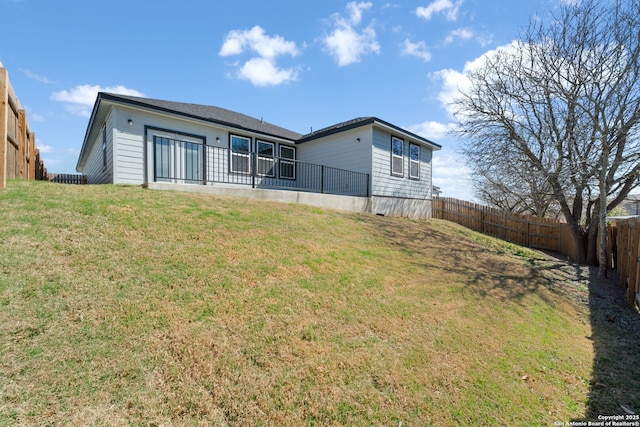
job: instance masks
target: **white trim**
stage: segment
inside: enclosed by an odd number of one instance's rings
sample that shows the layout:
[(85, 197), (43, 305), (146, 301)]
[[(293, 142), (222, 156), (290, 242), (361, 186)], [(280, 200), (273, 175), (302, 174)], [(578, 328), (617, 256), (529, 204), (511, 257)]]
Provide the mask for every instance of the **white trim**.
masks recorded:
[[(280, 164), (278, 170), (278, 174), (279, 178), (283, 179), (296, 180), (296, 149), (295, 147), (279, 144), (279, 160)], [(292, 167), (292, 172), (293, 172), (292, 176), (282, 176), (282, 164), (290, 164)], [(293, 153), (293, 158), (283, 157), (282, 152), (283, 148), (291, 150)]]
[[(412, 179), (419, 180), (420, 178), (421, 153), (420, 145), (412, 143), (409, 143), (409, 178)], [(418, 156), (417, 160), (412, 160), (412, 147), (416, 147), (418, 150)], [(417, 175), (412, 174), (412, 165), (416, 165), (417, 169)]]
[(430, 148), (431, 150), (436, 151), (441, 150), (441, 147), (425, 141), (416, 139), (416, 137), (407, 132), (403, 132), (403, 131), (393, 127), (388, 126), (376, 120), (375, 119), (374, 125), (384, 129), (391, 134), (401, 134), (405, 140), (407, 139), (419, 145), (423, 145)]
[[(256, 140), (256, 153), (257, 159), (256, 172), (258, 176), (264, 176), (272, 178), (275, 178), (276, 174), (275, 158), (276, 148), (276, 144), (273, 142), (257, 139)], [(270, 145), (272, 153), (271, 156), (265, 155), (260, 155), (260, 144)], [(261, 166), (260, 168), (261, 161), (267, 164), (271, 163), (271, 168), (266, 168), (272, 172), (269, 174), (265, 173), (261, 173)]]
[[(391, 160), (391, 176), (404, 177), (404, 140), (396, 137), (395, 136), (391, 136), (390, 156)], [(402, 150), (401, 155), (396, 155), (394, 152), (394, 144), (396, 141), (400, 142)], [(398, 172), (395, 170), (394, 165), (395, 164), (394, 159), (400, 159), (401, 170)]]
[[(249, 175), (252, 171), (251, 164), (252, 138), (239, 135), (235, 134), (229, 134), (229, 146), (230, 158), (229, 171), (230, 173), (245, 174)], [(233, 151), (233, 139), (235, 138), (246, 140), (248, 143), (248, 150), (246, 153), (242, 151)], [(246, 156), (247, 162), (247, 170), (234, 170), (233, 165), (234, 157), (245, 158)]]

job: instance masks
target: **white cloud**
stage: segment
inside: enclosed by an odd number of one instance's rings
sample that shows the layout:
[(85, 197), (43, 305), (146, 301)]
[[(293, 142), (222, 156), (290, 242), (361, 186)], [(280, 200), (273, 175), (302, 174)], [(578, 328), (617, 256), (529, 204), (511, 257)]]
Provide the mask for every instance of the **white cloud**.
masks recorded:
[(458, 16), (459, 10), (464, 0), (459, 0), (455, 2), (448, 0), (436, 0), (425, 7), (419, 6), (421, 7), (416, 8), (415, 13), (417, 16), (426, 20), (430, 20), (434, 14), (440, 13), (442, 12), (447, 20), (452, 21), (456, 21)]
[(451, 197), (463, 200), (471, 201), (475, 201), (475, 190), (472, 184), (471, 170), (466, 164), (464, 159), (460, 154), (448, 152), (446, 149), (434, 153), (432, 179), (433, 185), (439, 187), (442, 192), (441, 197)]
[(486, 64), (487, 58), (491, 58), (500, 52), (508, 52), (517, 48), (518, 41), (512, 41), (511, 43), (497, 47), (496, 49), (487, 51), (482, 55), (466, 63), (461, 71), (453, 69), (442, 69), (431, 74), (432, 77), (441, 81), (442, 83), (441, 89), (438, 95), (438, 99), (445, 110), (453, 117), (453, 108), (451, 104), (461, 96), (461, 92), (467, 92), (470, 88), (471, 83), (468, 77), (472, 72), (482, 67)]
[(475, 38), (476, 41), (480, 46), (485, 47), (489, 45), (493, 44), (493, 35), (491, 34), (486, 34), (482, 35), (477, 35)]
[(219, 56), (225, 57), (239, 55), (248, 51), (258, 55), (243, 63), (238, 61), (228, 64), (237, 69), (236, 74), (237, 78), (248, 80), (256, 86), (266, 86), (279, 84), (297, 80), (299, 70), (290, 68), (286, 69), (278, 67), (276, 60), (279, 56), (288, 55), (294, 57), (300, 53), (295, 43), (277, 35), (272, 37), (267, 35), (260, 26), (255, 26), (249, 30), (233, 30), (228, 33), (219, 52)]
[(54, 151), (53, 147), (49, 145), (43, 144), (41, 144), (41, 142), (37, 140), (36, 141), (36, 147), (42, 155), (42, 153), (50, 153)]
[(358, 2), (360, 3), (353, 2), (349, 2), (346, 7), (349, 14), (349, 22), (353, 25), (359, 25), (362, 19), (362, 12), (372, 7), (372, 2)]
[(453, 43), (457, 39), (466, 40), (471, 39), (474, 35), (472, 30), (468, 28), (458, 28), (460, 29), (453, 30), (448, 33), (444, 43), (449, 44)]
[(453, 117), (453, 108), (451, 104), (462, 95), (459, 93), (470, 87), (470, 82), (464, 70), (462, 72), (454, 69), (444, 69), (431, 74), (434, 78), (439, 79), (442, 83), (441, 89), (437, 97), (442, 107)]
[(23, 73), (30, 79), (46, 84), (51, 84), (56, 83), (48, 78), (48, 77), (37, 74), (27, 69), (22, 69)]
[(380, 52), (380, 46), (377, 41), (373, 22), (360, 32), (354, 28), (362, 22), (362, 12), (368, 9), (373, 5), (370, 2), (364, 3), (351, 2), (347, 4), (347, 11), (350, 15), (346, 18), (337, 13), (332, 16), (334, 30), (322, 40), (327, 50), (336, 60), (339, 66), (345, 66), (350, 64), (359, 62), (362, 56), (367, 54)]
[(252, 29), (243, 31), (233, 30), (228, 33), (219, 54), (221, 56), (228, 56), (241, 54), (246, 50), (250, 50), (256, 53), (263, 58), (275, 58), (282, 55), (290, 55), (294, 57), (299, 54), (295, 42), (287, 41), (282, 37), (277, 35), (272, 37), (268, 36), (260, 26), (254, 26)]
[(145, 95), (135, 89), (131, 89), (121, 85), (109, 87), (102, 87), (98, 85), (90, 85), (86, 84), (77, 86), (69, 90), (64, 90), (52, 93), (51, 100), (65, 103), (65, 107), (71, 114), (87, 117), (89, 117), (93, 106), (97, 97), (98, 92), (106, 92), (124, 95), (137, 96), (145, 97)]
[(455, 128), (455, 123), (444, 123), (433, 121), (428, 121), (410, 126), (406, 129), (416, 134), (424, 137), (432, 141), (437, 143), (437, 140), (442, 139), (448, 136), (451, 131)]
[(425, 42), (423, 41), (416, 43), (411, 42), (409, 39), (405, 39), (403, 45), (403, 49), (401, 53), (404, 55), (414, 56), (419, 58), (426, 62), (431, 60), (432, 56), (427, 47)]
[(298, 71), (293, 69), (284, 69), (278, 68), (274, 60), (270, 58), (252, 58), (246, 62), (240, 68), (237, 74), (239, 78), (248, 80), (253, 84), (260, 87), (272, 85), (277, 85), (285, 82), (297, 80)]
[(40, 122), (44, 122), (46, 120), (44, 116), (40, 114), (34, 113), (31, 107), (27, 105), (22, 105), (25, 110), (27, 114), (27, 119), (30, 121)]
[(48, 167), (49, 171), (51, 170), (51, 166), (53, 165), (56, 166), (60, 165), (64, 162), (60, 159), (48, 158), (41, 158), (41, 159), (46, 166)]

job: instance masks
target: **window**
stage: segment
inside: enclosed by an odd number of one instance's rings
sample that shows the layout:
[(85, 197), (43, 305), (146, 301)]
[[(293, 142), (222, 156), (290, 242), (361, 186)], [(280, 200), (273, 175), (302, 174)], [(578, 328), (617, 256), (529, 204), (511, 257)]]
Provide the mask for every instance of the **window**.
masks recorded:
[(257, 152), (258, 156), (257, 165), (257, 173), (262, 176), (275, 177), (275, 160), (274, 156), (275, 152), (275, 144), (269, 142), (261, 141), (257, 141)]
[(184, 178), (189, 181), (197, 181), (202, 179), (201, 175), (203, 155), (203, 148), (202, 144), (199, 144), (185, 141), (181, 141), (182, 143), (184, 154)]
[(154, 135), (155, 176), (156, 180), (163, 181), (168, 181), (177, 180), (187, 183), (196, 183), (201, 182), (204, 178), (204, 144), (189, 137), (175, 134), (169, 134), (165, 135)]
[(106, 130), (106, 126), (103, 126), (102, 131), (102, 150), (103, 166), (103, 170), (107, 170), (107, 143)]
[(280, 178), (287, 179), (295, 179), (295, 148), (281, 145), (280, 148)]
[(249, 174), (251, 172), (250, 163), (250, 151), (251, 141), (249, 138), (231, 135), (231, 163), (230, 167), (232, 172)]
[(410, 144), (409, 163), (409, 177), (412, 179), (420, 179), (420, 146), (415, 144)]
[(403, 151), (404, 141), (396, 137), (392, 137), (391, 148), (391, 174), (397, 176), (403, 176), (404, 172), (403, 167), (404, 166)]
[(170, 140), (164, 137), (154, 136), (155, 150), (155, 169), (156, 179), (167, 179), (171, 178), (170, 166), (172, 157), (171, 154)]

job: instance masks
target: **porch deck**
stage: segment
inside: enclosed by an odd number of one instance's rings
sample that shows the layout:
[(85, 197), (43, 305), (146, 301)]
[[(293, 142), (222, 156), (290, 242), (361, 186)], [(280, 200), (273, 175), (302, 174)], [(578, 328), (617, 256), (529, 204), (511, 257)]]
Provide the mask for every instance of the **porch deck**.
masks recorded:
[(163, 138), (154, 144), (154, 154), (155, 164), (153, 181), (157, 183), (194, 184), (209, 186), (216, 184), (228, 184), (249, 186), (253, 188), (294, 190), (300, 192), (306, 192), (361, 197), (370, 197), (370, 178), (368, 174), (303, 162), (290, 158), (271, 156), (253, 152), (240, 152), (221, 147)]

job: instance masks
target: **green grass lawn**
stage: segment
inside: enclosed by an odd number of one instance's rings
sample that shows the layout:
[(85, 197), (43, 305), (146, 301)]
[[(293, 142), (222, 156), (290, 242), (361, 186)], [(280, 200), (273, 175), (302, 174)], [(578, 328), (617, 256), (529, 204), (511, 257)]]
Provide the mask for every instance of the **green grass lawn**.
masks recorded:
[(557, 293), (536, 267), (541, 254), (485, 237), (445, 221), (421, 221), (347, 213), (304, 206), (112, 186), (71, 186), (41, 182), (10, 181), (0, 197), (0, 425), (404, 425), (545, 425), (586, 416), (594, 356), (588, 313), (569, 298)]

